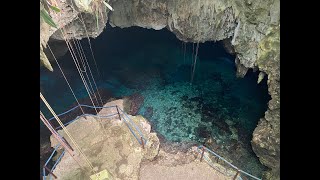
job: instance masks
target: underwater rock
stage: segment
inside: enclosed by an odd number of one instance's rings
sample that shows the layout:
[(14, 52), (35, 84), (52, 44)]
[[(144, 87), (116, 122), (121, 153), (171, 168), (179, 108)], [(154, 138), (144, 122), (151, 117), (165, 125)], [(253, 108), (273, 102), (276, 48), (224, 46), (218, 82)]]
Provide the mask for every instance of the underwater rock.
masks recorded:
[(145, 110), (144, 117), (146, 117), (147, 119), (151, 119), (153, 115), (153, 108), (151, 107), (146, 107), (146, 112)]
[(221, 129), (221, 133), (225, 134), (225, 133), (229, 135), (233, 134), (232, 133), (229, 128), (229, 126), (224, 120), (218, 119), (214, 119), (216, 120), (212, 121), (212, 126), (215, 126), (219, 128), (220, 131)]
[(202, 103), (204, 99), (201, 97), (192, 97), (194, 98), (190, 98), (190, 101), (201, 103)]
[(204, 125), (200, 125), (200, 126), (195, 128), (195, 131), (198, 137), (205, 138), (209, 138), (211, 135), (211, 131)]
[(216, 140), (214, 139), (210, 136), (210, 137), (205, 140), (204, 145), (210, 149), (214, 150), (215, 151), (220, 148), (219, 147), (217, 144)]
[(201, 121), (206, 122), (210, 122), (214, 121), (214, 120), (219, 118), (219, 113), (220, 115), (219, 109), (213, 106), (215, 105), (211, 104), (203, 104), (201, 110)]
[(188, 100), (188, 96), (185, 95), (180, 98), (184, 101), (187, 101)]
[(141, 107), (144, 101), (144, 97), (139, 93), (135, 93), (130, 96), (129, 96), (128, 100), (130, 105), (129, 104), (129, 109), (127, 113), (131, 115), (132, 115), (136, 116)]

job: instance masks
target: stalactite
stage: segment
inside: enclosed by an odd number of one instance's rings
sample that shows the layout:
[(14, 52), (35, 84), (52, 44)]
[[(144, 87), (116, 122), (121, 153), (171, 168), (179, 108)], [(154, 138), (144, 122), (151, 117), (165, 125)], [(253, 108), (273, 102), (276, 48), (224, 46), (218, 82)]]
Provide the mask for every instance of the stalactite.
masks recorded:
[[(193, 67), (192, 71), (191, 80), (191, 84), (192, 84), (194, 77), (195, 70), (197, 59), (199, 45), (199, 41), (201, 40), (198, 40), (196, 48), (196, 52), (194, 58), (194, 62), (192, 67)], [(196, 33), (197, 35), (201, 34), (199, 32), (199, 28), (200, 16), (199, 19), (197, 22), (197, 28)], [(201, 12), (200, 1), (200, 0), (198, 1), (199, 11), (200, 12)], [(197, 39), (196, 37), (195, 39)], [(199, 36), (198, 37), (199, 39)]]
[(266, 74), (265, 73), (261, 71), (258, 76), (257, 84), (258, 83), (259, 84), (264, 78)]

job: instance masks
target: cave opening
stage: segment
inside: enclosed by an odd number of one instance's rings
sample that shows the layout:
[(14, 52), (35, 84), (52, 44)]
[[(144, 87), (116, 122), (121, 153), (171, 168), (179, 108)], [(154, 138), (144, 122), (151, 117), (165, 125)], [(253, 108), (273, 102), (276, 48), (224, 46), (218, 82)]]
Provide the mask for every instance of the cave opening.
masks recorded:
[[(94, 74), (99, 91), (105, 103), (112, 98), (137, 97), (139, 109), (130, 113), (144, 115), (152, 124), (154, 130), (162, 136), (168, 142), (175, 142), (198, 143), (204, 144), (231, 161), (237, 166), (255, 175), (260, 176), (265, 167), (260, 164), (258, 159), (253, 152), (250, 143), (253, 131), (267, 109), (267, 104), (270, 99), (267, 84), (267, 76), (257, 85), (259, 72), (248, 71), (244, 78), (236, 78), (235, 56), (225, 51), (222, 42), (208, 42), (199, 44), (198, 56), (193, 83), (190, 83), (196, 44), (190, 43), (184, 43), (177, 39), (175, 35), (166, 29), (156, 31), (135, 27), (121, 29), (108, 26), (100, 36), (91, 40), (92, 46), (99, 72), (95, 68), (89, 47), (86, 39), (80, 40)], [(57, 113), (63, 112), (76, 105), (75, 101), (56, 64), (53, 63), (54, 72), (50, 72), (41, 67), (41, 90)], [(69, 53), (67, 53), (58, 59), (77, 97), (84, 103), (91, 104), (88, 100), (88, 96)], [(49, 117), (49, 113), (41, 108)]]

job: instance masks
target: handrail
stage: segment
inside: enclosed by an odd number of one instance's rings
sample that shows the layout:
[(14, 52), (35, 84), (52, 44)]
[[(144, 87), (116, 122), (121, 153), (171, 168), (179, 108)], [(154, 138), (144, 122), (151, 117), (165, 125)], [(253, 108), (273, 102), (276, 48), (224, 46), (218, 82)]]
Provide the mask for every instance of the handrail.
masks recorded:
[[(147, 143), (147, 139), (144, 136), (140, 129), (132, 120), (122, 109), (115, 105), (113, 106), (109, 106), (97, 107), (86, 105), (81, 104), (68, 110), (62, 113), (57, 115), (58, 116), (60, 116), (68, 113), (72, 111), (81, 106), (83, 107), (96, 108), (110, 108), (114, 107), (120, 110), (123, 113), (119, 113), (119, 111), (117, 111), (118, 113), (102, 116), (103, 115), (84, 114), (81, 115), (76, 117), (76, 118), (66, 123), (63, 124), (66, 125), (67, 125), (77, 120), (82, 117), (87, 116), (97, 117), (104, 118), (110, 117), (116, 115), (122, 116), (123, 121), (126, 124), (130, 131), (134, 136), (137, 140), (139, 144), (141, 144), (144, 149), (144, 145)], [(58, 148), (59, 148), (60, 144), (58, 144), (54, 149), (54, 150), (46, 162), (43, 168), (43, 176), (44, 180), (46, 180), (45, 166), (47, 165)], [(51, 173), (61, 159), (65, 152), (65, 150), (64, 150), (51, 169)], [(138, 138), (132, 127), (137, 131), (140, 136), (141, 139)], [(53, 117), (48, 120), (50, 120), (54, 119), (54, 117)], [(61, 128), (61, 126), (60, 126), (55, 129), (57, 129)], [(50, 180), (51, 180), (51, 176), (50, 175)], [(129, 124), (130, 122), (131, 126)]]
[[(119, 108), (120, 110), (129, 120), (131, 124), (132, 125), (133, 125), (138, 132), (140, 136), (141, 137), (142, 137), (144, 141), (144, 145), (147, 143), (147, 139), (143, 136), (143, 134), (140, 130), (138, 126), (137, 128), (137, 126), (127, 114), (120, 108), (118, 106), (118, 110)], [(143, 142), (140, 141), (139, 138), (138, 138), (135, 136), (139, 143), (142, 144)], [(125, 119), (124, 116), (123, 118)]]
[[(198, 152), (201, 153), (199, 150), (199, 149), (203, 149), (204, 152), (204, 148), (206, 150), (215, 156), (222, 160), (234, 169), (240, 173), (242, 173), (253, 178), (257, 180), (261, 180), (261, 179), (246, 172), (240, 169), (234, 165), (229, 162), (225, 159), (213, 151), (202, 145), (201, 145), (197, 147)], [(217, 170), (215, 167), (210, 164), (208, 159), (207, 158), (209, 157), (204, 156), (204, 157), (211, 167), (212, 167)], [(243, 179), (240, 176), (238, 177), (241, 179)], [(222, 172), (218, 170), (221, 174)]]
[[(65, 126), (69, 124), (82, 117), (88, 116), (101, 118), (105, 118), (110, 117), (118, 114), (116, 113), (113, 114), (105, 116), (96, 115), (90, 114), (85, 114), (78, 116), (74, 119), (64, 124)], [(61, 128), (61, 126), (57, 126), (59, 127), (55, 128), (56, 130)]]
[[(112, 108), (114, 107), (121, 110), (120, 111), (125, 115), (125, 118), (122, 114), (123, 119), (126, 119), (127, 118), (132, 126), (134, 126), (134, 127), (139, 134), (141, 138), (142, 138), (144, 142), (143, 142), (137, 137), (132, 129), (126, 121), (124, 121), (128, 127), (131, 132), (137, 140), (141, 145), (144, 144), (144, 146), (147, 142), (147, 140), (143, 135), (143, 134), (137, 126), (125, 112), (120, 108), (116, 105), (106, 106), (93, 106), (81, 104), (78, 105), (64, 112), (57, 115), (58, 117), (66, 114), (74, 110), (79, 107), (84, 107), (95, 108)], [(105, 118), (113, 116), (119, 114), (117, 113), (113, 113), (115, 114), (106, 115), (106, 116), (90, 114), (83, 114), (68, 122), (63, 125), (67, 125), (82, 117), (88, 116), (101, 118)], [(53, 117), (47, 120), (51, 121), (55, 118)], [(60, 126), (58, 126), (58, 127), (54, 129), (58, 129), (62, 127)]]
[[(46, 180), (46, 168), (45, 168), (52, 158), (54, 154), (60, 146), (60, 144), (59, 144), (55, 146), (54, 150), (51, 154), (46, 162), (43, 167), (43, 179)], [(64, 150), (57, 160), (53, 166), (50, 171), (52, 172), (55, 168), (56, 166), (63, 156), (65, 152), (65, 150)], [(51, 180), (52, 176), (50, 176), (50, 180)]]
[[(109, 108), (116, 107), (115, 105), (109, 106), (93, 106), (81, 104), (78, 105), (64, 112), (57, 115), (58, 117), (68, 113), (74, 110), (79, 107), (83, 107), (96, 108), (94, 109), (99, 108)], [(48, 119), (50, 121), (54, 119), (54, 117), (52, 117)]]
[[(118, 113), (116, 113), (112, 114), (103, 116), (101, 115), (85, 114), (78, 116), (74, 119), (64, 124), (65, 125), (67, 125), (73, 122), (82, 117), (87, 116), (97, 117), (101, 118), (105, 118), (110, 117), (115, 115), (119, 115), (119, 119), (121, 116), (123, 120), (131, 132), (140, 144), (144, 147), (144, 146), (147, 142), (147, 140), (144, 136), (140, 129), (132, 120), (122, 109), (115, 105), (109, 106), (93, 106), (81, 104), (78, 105), (62, 113), (57, 115), (57, 116), (61, 116), (70, 112), (74, 110), (79, 107), (100, 108), (110, 108), (115, 107), (118, 111), (119, 108), (122, 113), (120, 115), (119, 110)], [(262, 180), (242, 170), (235, 166), (219, 155), (206, 147), (202, 145), (201, 145), (197, 147), (198, 152), (200, 153), (199, 149), (205, 149), (212, 154), (222, 160), (234, 169), (238, 171), (238, 172), (246, 175), (257, 180)], [(45, 164), (44, 167), (48, 164), (49, 160), (50, 160), (57, 149), (60, 145), (59, 143), (55, 148), (53, 152)], [(211, 164), (210, 164), (207, 156), (204, 156), (205, 160), (209, 163), (209, 165), (221, 173), (223, 173), (221, 171), (216, 168)], [(52, 169), (52, 171), (60, 160), (63, 155), (65, 151), (64, 151), (60, 156), (55, 164)], [(132, 127), (134, 127), (134, 128), (138, 133), (139, 134), (141, 139), (138, 138), (136, 134), (133, 130)], [(43, 167), (43, 173), (45, 178), (45, 170)], [(48, 120), (50, 121), (54, 119), (54, 117), (53, 117)], [(57, 129), (61, 128), (61, 126), (60, 126), (55, 129)], [(242, 179), (240, 175), (238, 179)], [(131, 124), (132, 128), (131, 126), (130, 128), (129, 122)]]

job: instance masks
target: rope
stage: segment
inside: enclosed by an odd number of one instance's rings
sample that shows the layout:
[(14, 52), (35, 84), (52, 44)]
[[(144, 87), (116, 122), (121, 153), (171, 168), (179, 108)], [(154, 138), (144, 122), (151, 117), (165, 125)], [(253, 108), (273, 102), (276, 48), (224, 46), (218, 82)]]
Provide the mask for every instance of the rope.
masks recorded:
[[(54, 116), (64, 131), (68, 136), (79, 151), (80, 153), (85, 159), (89, 166), (94, 172), (95, 173), (97, 178), (99, 179), (97, 175), (97, 172), (94, 170), (92, 165), (88, 159), (85, 155), (81, 150), (77, 143), (74, 140), (68, 131), (64, 126), (58, 117), (47, 102), (40, 92), (40, 96), (43, 101), (46, 105), (47, 107)], [(92, 103), (95, 107), (95, 105), (93, 102), (89, 92), (88, 89), (87, 85), (80, 71), (80, 66), (77, 66), (77, 64), (74, 57), (75, 55), (76, 58), (74, 51), (73, 51), (74, 55), (72, 55), (71, 49), (74, 50), (73, 49), (70, 43), (71, 42), (68, 42), (62, 30), (60, 29), (61, 32), (64, 38), (70, 52), (75, 63), (81, 78), (84, 84), (89, 96)], [(89, 42), (91, 51), (93, 56), (93, 54), (90, 42)], [(103, 127), (102, 123), (100, 121), (100, 125), (101, 125), (103, 130), (105, 130)], [(95, 108), (96, 113), (98, 114), (97, 110)], [(98, 73), (99, 73), (97, 66), (96, 66)], [(88, 34), (87, 36), (88, 40), (90, 41), (88, 37)], [(79, 103), (77, 99), (78, 105)], [(52, 52), (51, 49), (50, 51)], [(69, 46), (70, 44), (70, 48)], [(95, 59), (94, 60), (95, 62)], [(96, 65), (96, 62), (95, 63)], [(66, 81), (66, 78), (65, 79)]]
[[(80, 15), (79, 19), (82, 23), (85, 30), (86, 34), (90, 49), (92, 57), (93, 57), (94, 63), (99, 77), (101, 78), (100, 74), (95, 58), (92, 48), (90, 39), (87, 32), (87, 28), (86, 28), (81, 12)], [(103, 102), (101, 98), (101, 96), (98, 89), (92, 74), (89, 64), (88, 63), (89, 70), (93, 80), (96, 87), (99, 98), (100, 98), (101, 104), (103, 107)], [(82, 49), (82, 46), (81, 47)]]
[[(66, 144), (62, 141), (61, 137), (52, 126), (50, 122), (46, 119), (42, 112), (40, 110), (40, 118), (42, 121), (46, 126), (52, 134), (57, 140), (58, 141), (63, 145), (64, 145)], [(72, 154), (71, 152), (70, 154)]]
[(84, 56), (85, 61), (88, 67), (89, 71), (90, 74), (96, 89), (98, 94), (98, 96), (100, 100), (102, 106), (103, 106), (103, 102), (100, 95), (98, 88), (96, 84), (96, 82), (92, 73), (90, 66), (86, 57), (84, 51), (80, 42), (78, 40), (79, 46), (79, 47), (81, 50)]
[[(80, 104), (76, 96), (69, 83), (61, 67), (56, 58), (49, 45), (48, 43), (47, 46), (48, 47), (50, 51), (53, 56), (53, 57), (57, 64), (67, 84), (73, 95), (75, 99), (79, 106)], [(80, 108), (83, 114), (84, 114), (84, 112), (81, 106), (80, 107)]]
[(184, 62), (185, 64), (185, 60), (186, 50), (186, 43), (184, 43)]
[(195, 69), (196, 67), (197, 57), (199, 45), (199, 42), (197, 42), (196, 50), (194, 63), (193, 68), (191, 80), (191, 84), (193, 82)]
[[(84, 56), (81, 51), (79, 46), (78, 45), (78, 40), (73, 40), (73, 42), (75, 46), (81, 61), (84, 68), (85, 67), (86, 67), (86, 65), (84, 61), (84, 57), (82, 56)], [(91, 93), (95, 98), (97, 102), (97, 104), (99, 104), (98, 100), (94, 92), (94, 90), (89, 77), (86, 69), (86, 68), (85, 69), (86, 71), (84, 72), (86, 76), (88, 81), (89, 81), (89, 83), (91, 90), (90, 88)]]
[[(63, 32), (65, 30), (63, 28), (63, 31), (61, 29), (62, 36), (63, 34), (64, 39), (67, 44), (69, 50), (71, 54), (76, 66), (80, 76), (83, 82), (90, 99), (92, 104), (93, 104), (94, 107), (96, 107), (96, 106), (92, 99), (90, 95), (90, 93), (88, 89), (88, 86), (84, 78), (82, 73), (81, 73), (79, 68), (76, 62), (77, 61), (77, 57), (75, 55), (74, 50), (70, 44), (68, 43), (70, 43), (66, 38), (66, 37)], [(101, 127), (105, 134), (104, 133), (104, 137), (106, 133), (107, 133), (102, 123), (102, 121), (100, 117), (99, 116), (98, 121)], [(95, 108), (94, 108), (96, 112), (97, 115), (98, 113), (98, 112), (96, 108)], [(72, 51), (74, 53), (74, 57), (72, 53)]]
[[(193, 69), (191, 79), (191, 84), (193, 81), (194, 75), (197, 59), (197, 57), (199, 45), (199, 39), (197, 43), (196, 50), (195, 59), (193, 65)], [(196, 31), (198, 35), (199, 28), (199, 25), (200, 17), (199, 20), (197, 24), (197, 31)], [(200, 13), (200, 0), (198, 1), (199, 11)]]
[[(99, 77), (101, 78), (100, 74), (95, 58), (91, 45), (90, 39), (88, 35), (86, 27), (81, 13), (80, 12), (80, 16), (79, 19), (82, 23), (84, 27), (86, 34), (90, 49), (92, 57), (93, 57), (94, 63)], [(98, 95), (100, 99), (101, 103), (102, 106), (103, 104), (103, 100), (102, 102), (101, 97), (98, 89), (92, 74), (89, 64), (88, 63), (89, 70), (93, 80), (94, 80), (94, 83), (96, 87)], [(83, 47), (81, 46), (80, 46), (81, 48)]]
[[(82, 157), (84, 158), (86, 162), (94, 173), (97, 174), (97, 172), (95, 171), (93, 166), (86, 156), (82, 151), (79, 146), (75, 141), (74, 139), (66, 128), (61, 121), (54, 111), (48, 103), (45, 98), (40, 91), (40, 97), (45, 104), (46, 106), (56, 119), (59, 124), (62, 128), (63, 130), (66, 134), (77, 149)], [(98, 179), (98, 176), (97, 177)]]
[[(79, 20), (82, 22), (85, 32), (86, 32), (86, 36), (88, 40), (89, 45), (91, 53), (91, 54), (93, 58), (94, 63), (99, 77), (101, 77), (100, 74), (96, 61), (95, 57), (93, 53), (93, 51), (91, 45), (90, 39), (88, 34), (87, 29), (85, 24), (81, 13), (80, 14)], [(101, 97), (98, 89), (92, 74), (91, 71), (89, 64), (88, 62), (88, 64), (90, 73), (94, 81), (95, 87), (96, 85), (97, 92), (101, 102), (101, 105), (103, 105), (103, 100), (102, 102)], [(74, 8), (73, 6), (74, 6), (73, 2), (71, 2), (72, 5), (71, 8), (75, 9)], [(65, 36), (64, 39), (66, 39)], [(81, 45), (80, 47), (82, 48)], [(97, 98), (96, 100), (98, 101)]]
[[(80, 70), (79, 63), (78, 65), (77, 61), (78, 63), (76, 55), (74, 52), (74, 49), (72, 47), (70, 43), (66, 38), (65, 34), (63, 33), (64, 29), (62, 30), (60, 29), (64, 39), (70, 52), (75, 64), (79, 74), (81, 78), (86, 90), (88, 94), (92, 104), (93, 104), (94, 107), (95, 105), (90, 95), (89, 89), (85, 79), (84, 79), (83, 75)], [(96, 113), (98, 114), (97, 110), (95, 108)]]
[(100, 76), (101, 78), (99, 70), (98, 69), (97, 63), (96, 62), (95, 57), (93, 53), (93, 51), (91, 45), (90, 39), (88, 35), (86, 27), (84, 21), (82, 17), (82, 15), (80, 12), (80, 17), (79, 18), (80, 20), (83, 24), (86, 34), (89, 45), (91, 52), (95, 65), (99, 78)]
[[(75, 52), (74, 51), (72, 44), (70, 42), (74, 42), (73, 43), (76, 49), (76, 51), (78, 54), (80, 60), (82, 64), (84, 70), (81, 70), (81, 67), (78, 59), (76, 59), (77, 64), (79, 68), (80, 72), (85, 73), (86, 77), (87, 77), (89, 82), (91, 86), (92, 89), (92, 87), (89, 77), (88, 79), (87, 69), (86, 71), (86, 66), (82, 58), (82, 55), (80, 54), (78, 49), (74, 41), (69, 41), (70, 45), (73, 51), (75, 57), (77, 57)], [(87, 81), (84, 76), (84, 84), (87, 84), (84, 86), (87, 86), (89, 91), (88, 94), (89, 92), (92, 96), (94, 90), (89, 88)]]
[(192, 51), (191, 62), (191, 66), (190, 73), (191, 71), (191, 76), (192, 78), (192, 73), (193, 67), (194, 63), (193, 65), (194, 61), (193, 59), (194, 55), (194, 43), (192, 43)]
[[(147, 140), (144, 136), (140, 129), (132, 120), (122, 109), (118, 107), (119, 109), (122, 113), (121, 115), (124, 120), (124, 121), (127, 125), (131, 124), (136, 130), (140, 136), (144, 139), (146, 145)], [(65, 126), (69, 124), (82, 117), (88, 116), (95, 117), (107, 118), (113, 116), (117, 115), (119, 113), (113, 113), (115, 114), (103, 115), (99, 115), (85, 114), (81, 115), (70, 121), (64, 124)], [(111, 106), (107, 106), (97, 107), (81, 104), (79, 105), (74, 107), (67, 111), (57, 115), (58, 117), (70, 112), (74, 110), (78, 107), (80, 106), (92, 108), (115, 108), (118, 106), (113, 105)], [(135, 136), (139, 143), (140, 143), (140, 139), (136, 137), (135, 133), (134, 133), (130, 127), (129, 125), (128, 127), (133, 134)], [(55, 118), (53, 117), (49, 119), (49, 121)], [(55, 129), (57, 129), (61, 128), (61, 126), (60, 126)], [(126, 120), (127, 122), (126, 118), (127, 118), (129, 123), (127, 123)]]

